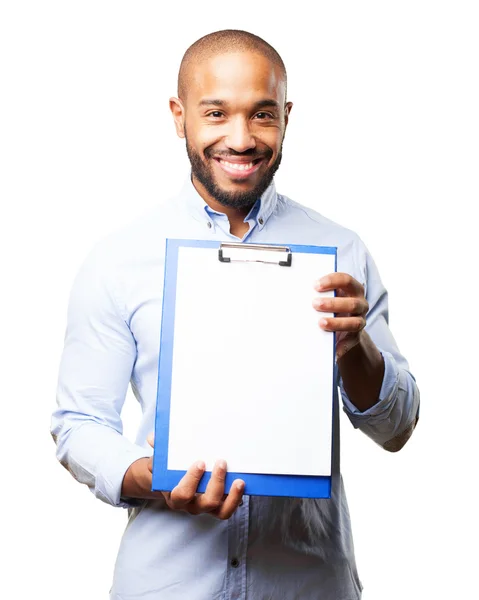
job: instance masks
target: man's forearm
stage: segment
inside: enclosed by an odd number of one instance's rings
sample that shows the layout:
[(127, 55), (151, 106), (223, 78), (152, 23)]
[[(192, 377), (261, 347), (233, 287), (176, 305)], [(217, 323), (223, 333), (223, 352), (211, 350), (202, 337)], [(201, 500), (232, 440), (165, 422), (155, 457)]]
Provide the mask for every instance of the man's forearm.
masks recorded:
[(370, 408), (378, 402), (384, 374), (384, 361), (381, 354), (367, 333), (364, 329), (361, 333), (359, 342), (338, 360), (338, 366), (343, 382), (343, 386), (351, 402), (355, 405), (357, 409), (363, 412)]

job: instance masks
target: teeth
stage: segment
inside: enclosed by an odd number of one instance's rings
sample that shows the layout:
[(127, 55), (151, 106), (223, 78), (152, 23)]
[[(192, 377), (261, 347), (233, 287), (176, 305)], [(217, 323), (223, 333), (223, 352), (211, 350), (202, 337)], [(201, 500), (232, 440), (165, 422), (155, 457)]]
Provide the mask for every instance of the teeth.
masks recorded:
[(248, 164), (240, 163), (231, 163), (220, 159), (220, 162), (229, 168), (236, 169), (234, 170), (242, 171), (250, 169), (253, 167), (253, 162), (247, 163)]

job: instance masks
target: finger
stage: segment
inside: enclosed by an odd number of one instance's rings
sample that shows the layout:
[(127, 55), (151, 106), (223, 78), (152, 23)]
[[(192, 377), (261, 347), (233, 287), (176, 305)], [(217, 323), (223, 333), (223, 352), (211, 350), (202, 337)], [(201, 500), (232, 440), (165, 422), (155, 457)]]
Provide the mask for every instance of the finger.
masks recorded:
[(199, 461), (190, 467), (178, 484), (171, 492), (169, 500), (169, 505), (171, 508), (178, 509), (182, 508), (194, 499), (198, 485), (205, 471), (205, 464), (203, 461)]
[(200, 512), (210, 512), (216, 510), (222, 505), (224, 494), (224, 490), (227, 467), (225, 460), (218, 460), (215, 464), (209, 481), (204, 494), (197, 498), (196, 505)]
[(363, 317), (357, 316), (351, 317), (342, 317), (322, 318), (319, 322), (320, 327), (325, 331), (338, 332), (347, 332), (358, 333), (365, 327), (366, 321)]
[(338, 273), (333, 273), (323, 277), (319, 281), (315, 286), (316, 291), (328, 291), (338, 289), (340, 288), (348, 292), (348, 295), (353, 296), (364, 296), (364, 286), (349, 274), (340, 272)]
[(240, 505), (243, 495), (245, 487), (244, 481), (238, 479), (234, 481), (228, 495), (220, 507), (215, 511), (212, 514), (218, 518), (224, 520), (230, 518)]
[(353, 315), (363, 315), (367, 314), (369, 307), (368, 302), (362, 297), (320, 297), (313, 300), (313, 307), (318, 311), (336, 313), (345, 313)]

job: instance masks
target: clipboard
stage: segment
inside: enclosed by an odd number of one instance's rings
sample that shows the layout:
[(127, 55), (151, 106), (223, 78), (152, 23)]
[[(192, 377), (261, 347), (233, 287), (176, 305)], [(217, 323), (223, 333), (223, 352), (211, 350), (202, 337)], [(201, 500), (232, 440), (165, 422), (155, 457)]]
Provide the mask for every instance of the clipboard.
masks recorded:
[(337, 248), (321, 246), (225, 243), (216, 241), (166, 239), (162, 324), (161, 325), (152, 485), (152, 491), (171, 491), (195, 461), (205, 460), (206, 471), (198, 487), (200, 493), (205, 491), (215, 459), (227, 460), (226, 494), (237, 477), (245, 480), (245, 494), (329, 499), (331, 493), (334, 365), (334, 334), (319, 329), (319, 314), (311, 305), (317, 293), (313, 287), (317, 279), (337, 269)]

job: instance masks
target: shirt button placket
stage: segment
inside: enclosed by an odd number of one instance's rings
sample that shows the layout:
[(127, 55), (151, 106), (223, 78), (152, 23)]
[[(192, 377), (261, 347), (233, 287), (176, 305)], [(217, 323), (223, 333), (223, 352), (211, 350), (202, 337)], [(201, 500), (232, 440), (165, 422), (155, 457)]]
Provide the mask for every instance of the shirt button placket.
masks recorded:
[(246, 593), (246, 556), (248, 536), (249, 514), (249, 499), (245, 496), (242, 503), (235, 513), (228, 521), (228, 551), (227, 584), (227, 593), (226, 598), (229, 600), (247, 600)]

